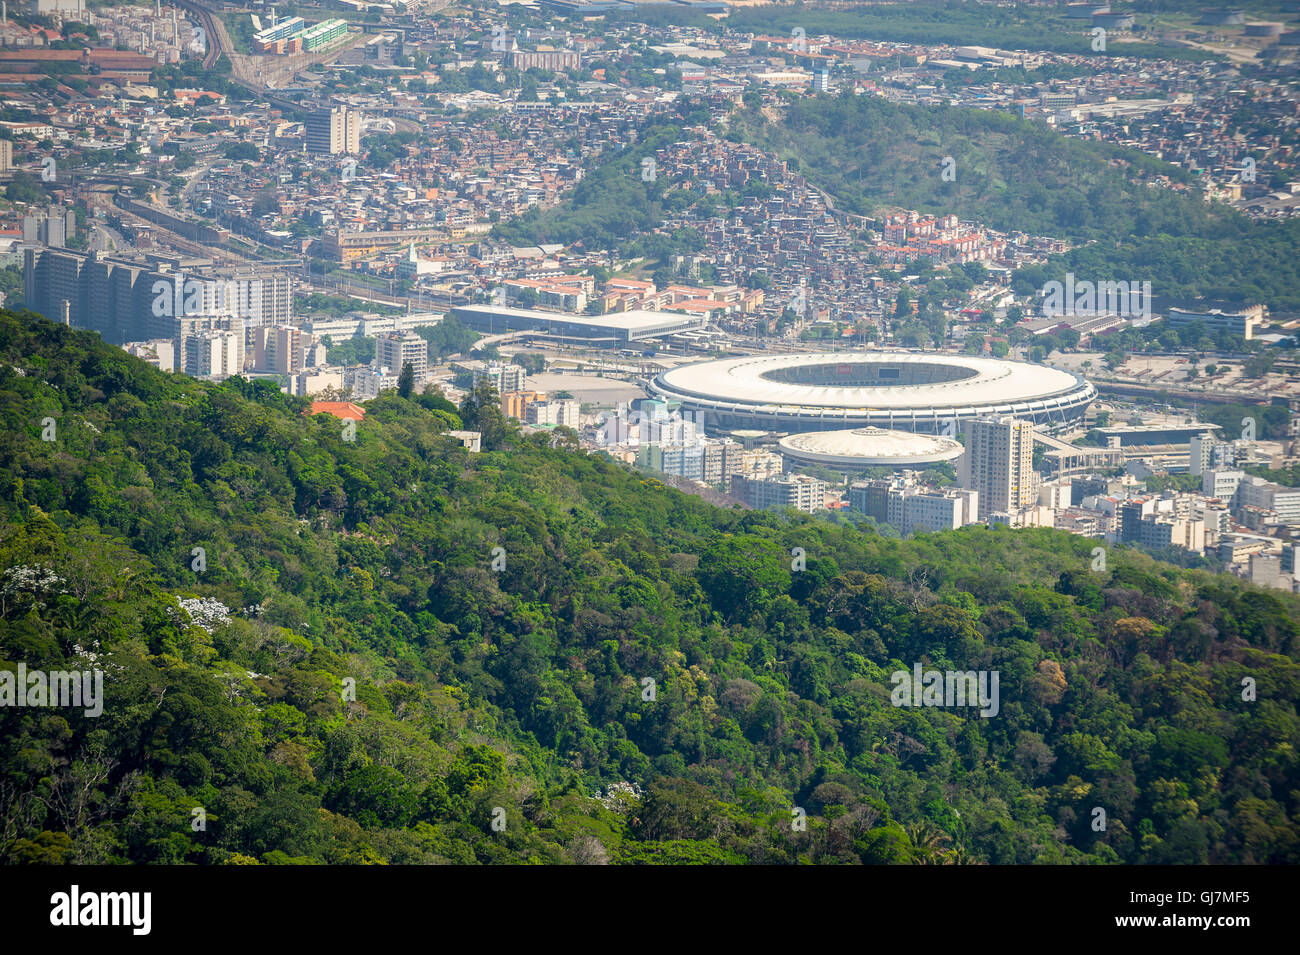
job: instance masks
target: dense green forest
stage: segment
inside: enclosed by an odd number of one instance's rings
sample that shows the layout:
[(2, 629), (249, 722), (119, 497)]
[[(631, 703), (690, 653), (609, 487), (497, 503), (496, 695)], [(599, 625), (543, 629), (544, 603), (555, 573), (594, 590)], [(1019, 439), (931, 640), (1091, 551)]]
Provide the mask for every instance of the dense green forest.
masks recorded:
[[(841, 208), (868, 216), (899, 207), (937, 214), (955, 213), (995, 229), (1069, 238), (1087, 245), (1020, 274), (1036, 286), (1071, 271), (1081, 279), (1150, 281), (1159, 304), (1184, 304), (1200, 297), (1227, 304), (1264, 302), (1276, 310), (1300, 310), (1300, 222), (1254, 222), (1225, 206), (1206, 204), (1195, 193), (1148, 187), (1142, 181), (1158, 173), (1187, 184), (1190, 174), (1137, 151), (1065, 137), (1052, 129), (997, 111), (895, 104), (877, 97), (825, 96), (791, 102), (780, 121), (769, 120), (753, 108), (736, 113), (730, 133), (792, 161), (795, 168), (832, 194)], [(947, 155), (955, 160), (955, 180), (945, 182), (941, 175)]]
[[(218, 385), (162, 374), (95, 337), (24, 313), (0, 312), (0, 653), (3, 669), (103, 669), (105, 702), (98, 719), (69, 708), (0, 706), (0, 860), (11, 862), (261, 863), (568, 862), (957, 863), (1300, 862), (1298, 598), (1112, 548), (1105, 570), (1092, 571), (1095, 542), (1052, 531), (969, 529), (900, 540), (806, 516), (716, 508), (572, 446), (563, 433), (527, 437), (504, 423), (487, 395), (471, 394), (459, 410), (434, 393), (374, 399), (349, 440), (347, 426), (264, 384), (234, 379)], [(986, 719), (970, 708), (892, 706), (890, 673), (914, 666), (1000, 672), (1000, 710)], [(485, 452), (473, 455), (440, 433), (460, 424), (484, 430)]]

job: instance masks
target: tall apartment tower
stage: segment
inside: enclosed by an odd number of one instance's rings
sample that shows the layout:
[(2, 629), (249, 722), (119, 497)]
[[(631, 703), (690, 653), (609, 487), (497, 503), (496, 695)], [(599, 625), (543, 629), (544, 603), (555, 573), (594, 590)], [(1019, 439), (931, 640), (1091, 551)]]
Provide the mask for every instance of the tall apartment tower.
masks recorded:
[(428, 363), (428, 344), (424, 338), (411, 332), (390, 332), (377, 336), (374, 363), (375, 370), (387, 368), (394, 374), (400, 374), (405, 364), (410, 363), (413, 367), (415, 380), (419, 382), (427, 371)]
[(361, 115), (358, 111), (345, 107), (334, 107), (319, 110), (308, 117), (306, 124), (306, 147), (309, 152), (322, 155), (359, 154)]
[(292, 325), (276, 325), (254, 329), (255, 347), (255, 366), (257, 370), (285, 374), (299, 374), (307, 367), (307, 353), (312, 343), (312, 335)]
[(1189, 444), (1189, 473), (1195, 476), (1201, 476), (1211, 463), (1213, 447), (1216, 442), (1211, 434), (1207, 433), (1191, 437)]
[(1008, 416), (994, 416), (967, 421), (965, 427), (966, 449), (959, 462), (958, 470), (960, 486), (979, 492), (980, 517), (984, 518), (996, 512), (1013, 512), (1036, 503), (1037, 490), (1034, 480), (1032, 459), (1034, 426), (1032, 422)]

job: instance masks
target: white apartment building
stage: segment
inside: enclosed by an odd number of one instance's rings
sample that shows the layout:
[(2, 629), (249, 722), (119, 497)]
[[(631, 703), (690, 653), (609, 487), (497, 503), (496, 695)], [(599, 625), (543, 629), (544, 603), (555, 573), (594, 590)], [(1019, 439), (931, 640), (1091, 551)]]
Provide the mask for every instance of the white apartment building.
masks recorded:
[(409, 363), (413, 368), (415, 380), (419, 381), (425, 376), (428, 366), (428, 343), (420, 336), (412, 332), (389, 332), (376, 337), (376, 349), (373, 364), (376, 370), (386, 369), (399, 376), (405, 365)]
[(219, 379), (242, 373), (243, 369), (243, 331), (215, 330), (201, 331), (185, 339), (185, 373), (192, 376)]
[(1275, 512), (1279, 520), (1287, 524), (1300, 523), (1300, 489), (1283, 486), (1255, 476), (1247, 476), (1240, 480), (1237, 489), (1237, 498), (1236, 503), (1238, 507), (1253, 506), (1263, 508)]
[(804, 475), (789, 475), (777, 477), (755, 478), (737, 474), (732, 480), (732, 492), (752, 507), (762, 509), (782, 509), (787, 507), (810, 513), (825, 508), (826, 484), (818, 479)]
[(489, 380), (499, 394), (516, 391), (527, 391), (527, 378), (526, 371), (522, 366), (493, 362), (482, 366), (472, 367), (473, 385), (477, 386), (479, 382), (485, 378)]
[(1238, 470), (1210, 470), (1202, 471), (1202, 493), (1207, 497), (1216, 498), (1227, 501), (1233, 499), (1242, 480), (1246, 477), (1245, 472)]
[(961, 487), (978, 492), (980, 505), (984, 513), (1015, 512), (1036, 503), (1040, 480), (1033, 468), (1032, 460), (1034, 427), (1032, 422), (1008, 416), (992, 416), (967, 421), (965, 425), (966, 451), (958, 461), (958, 476)]
[(580, 405), (576, 400), (550, 400), (530, 403), (525, 409), (525, 420), (527, 424), (565, 426), (578, 429)]

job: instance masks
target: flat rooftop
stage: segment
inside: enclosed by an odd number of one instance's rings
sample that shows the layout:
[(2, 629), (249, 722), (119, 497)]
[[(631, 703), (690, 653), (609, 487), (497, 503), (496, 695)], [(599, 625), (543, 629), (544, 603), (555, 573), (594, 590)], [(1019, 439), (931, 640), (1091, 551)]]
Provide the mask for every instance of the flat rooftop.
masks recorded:
[(517, 308), (481, 304), (453, 307), (452, 312), (458, 315), (474, 315), (508, 319), (513, 318), (534, 323), (554, 323), (588, 327), (594, 330), (602, 330), (636, 332), (651, 331), (665, 326), (682, 327), (701, 327), (702, 320), (684, 314), (643, 310), (635, 310), (597, 316), (579, 315), (571, 313)]

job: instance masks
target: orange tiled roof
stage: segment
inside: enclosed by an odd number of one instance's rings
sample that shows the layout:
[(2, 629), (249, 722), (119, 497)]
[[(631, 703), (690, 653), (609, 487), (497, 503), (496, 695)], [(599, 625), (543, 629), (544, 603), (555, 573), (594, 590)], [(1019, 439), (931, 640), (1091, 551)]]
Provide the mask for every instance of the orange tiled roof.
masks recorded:
[(309, 410), (311, 414), (327, 413), (343, 420), (364, 420), (365, 410), (353, 402), (313, 401)]

